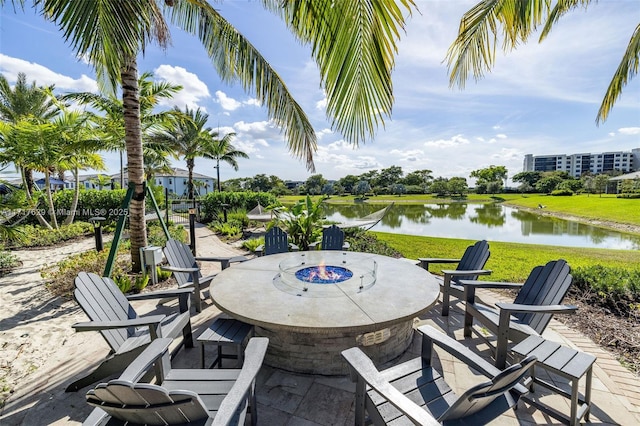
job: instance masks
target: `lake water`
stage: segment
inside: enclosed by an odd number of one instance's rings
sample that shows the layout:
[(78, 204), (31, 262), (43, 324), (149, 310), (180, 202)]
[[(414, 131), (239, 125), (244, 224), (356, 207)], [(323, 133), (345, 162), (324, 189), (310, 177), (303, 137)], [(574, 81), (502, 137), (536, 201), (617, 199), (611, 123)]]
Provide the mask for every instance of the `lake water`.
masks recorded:
[[(583, 224), (522, 211), (499, 204), (476, 204), (455, 203), (451, 204), (394, 205), (380, 223), (370, 230), (374, 231), (412, 235), (461, 239), (499, 241), (560, 246), (638, 250), (640, 246), (640, 237)], [(384, 207), (384, 205), (372, 205), (364, 203), (348, 205), (326, 204), (327, 220), (339, 222), (360, 218)]]

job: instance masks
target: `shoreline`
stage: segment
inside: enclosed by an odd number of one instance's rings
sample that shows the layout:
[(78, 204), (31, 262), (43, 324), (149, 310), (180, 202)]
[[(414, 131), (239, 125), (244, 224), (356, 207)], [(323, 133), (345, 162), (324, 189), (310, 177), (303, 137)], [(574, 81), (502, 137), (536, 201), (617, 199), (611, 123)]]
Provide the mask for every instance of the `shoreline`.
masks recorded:
[(530, 208), (507, 203), (502, 203), (503, 205), (543, 216), (552, 217), (593, 226), (625, 233), (640, 236), (640, 225), (627, 224), (597, 219), (590, 219), (578, 216), (537, 208)]

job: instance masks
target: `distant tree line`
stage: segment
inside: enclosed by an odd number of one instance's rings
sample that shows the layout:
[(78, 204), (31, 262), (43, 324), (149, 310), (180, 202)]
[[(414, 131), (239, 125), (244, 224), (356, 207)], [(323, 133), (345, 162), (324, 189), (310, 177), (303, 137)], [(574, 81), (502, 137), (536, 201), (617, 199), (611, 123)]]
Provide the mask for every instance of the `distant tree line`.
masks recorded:
[[(371, 194), (386, 195), (391, 194), (400, 196), (404, 194), (435, 194), (439, 196), (463, 196), (472, 191), (479, 194), (495, 194), (506, 191), (517, 191), (523, 193), (541, 193), (555, 195), (570, 195), (576, 193), (602, 194), (606, 192), (610, 177), (616, 173), (609, 173), (594, 175), (587, 173), (580, 178), (573, 178), (566, 171), (543, 172), (535, 171), (521, 172), (513, 176), (512, 180), (520, 185), (515, 188), (504, 188), (507, 177), (507, 170), (505, 166), (491, 166), (470, 172), (469, 177), (476, 180), (475, 187), (470, 188), (465, 177), (433, 177), (431, 170), (420, 170), (404, 174), (401, 167), (395, 166), (379, 170), (372, 170), (359, 175), (347, 175), (335, 181), (326, 180), (321, 173), (309, 177), (303, 183), (296, 186), (274, 175), (259, 174), (253, 177), (232, 179), (223, 182), (223, 189), (227, 191), (244, 191), (269, 192), (277, 196), (286, 195), (323, 195), (327, 196), (349, 194), (360, 196)], [(623, 181), (620, 185), (620, 193), (640, 193), (640, 181)]]

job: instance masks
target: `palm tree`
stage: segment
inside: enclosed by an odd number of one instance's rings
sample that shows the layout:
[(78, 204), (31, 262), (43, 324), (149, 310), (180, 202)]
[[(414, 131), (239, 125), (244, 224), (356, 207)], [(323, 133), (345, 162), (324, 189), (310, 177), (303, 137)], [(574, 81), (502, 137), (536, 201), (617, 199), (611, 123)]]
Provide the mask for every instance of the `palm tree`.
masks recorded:
[(237, 135), (234, 133), (227, 133), (222, 139), (218, 139), (219, 135), (215, 132), (211, 141), (209, 154), (208, 158), (216, 159), (217, 182), (218, 192), (221, 192), (220, 167), (220, 162), (222, 161), (232, 166), (236, 172), (238, 169), (238, 164), (236, 160), (238, 158), (243, 158), (247, 159), (250, 157), (244, 152), (236, 149), (231, 143), (231, 140)]
[(195, 110), (185, 107), (184, 113), (177, 107), (173, 110), (175, 119), (164, 124), (163, 129), (156, 132), (150, 136), (150, 140), (159, 145), (163, 145), (175, 152), (176, 158), (184, 157), (188, 171), (188, 198), (191, 199), (195, 198), (193, 178), (193, 170), (195, 166), (195, 158), (200, 157), (212, 158), (210, 152), (213, 131), (209, 128), (205, 127), (207, 123), (209, 116), (200, 109)]
[[(548, 0), (494, 0), (490, 1), (481, 1), (466, 12), (461, 19), (458, 37), (449, 48), (446, 57), (450, 71), (450, 84), (464, 87), (470, 71), (476, 79), (482, 78), (484, 72), (492, 69), (495, 59), (495, 47), (499, 30), (502, 29), (504, 51), (511, 51), (520, 43), (526, 42), (539, 25), (545, 22), (539, 41), (543, 41), (550, 32), (554, 24), (565, 14), (578, 7), (586, 7), (594, 0), (557, 0), (554, 7)], [(640, 23), (632, 35), (620, 63), (611, 80), (598, 112), (596, 123), (606, 120), (617, 99), (622, 93), (622, 89), (637, 72), (640, 65)]]
[[(100, 112), (101, 115), (89, 112), (97, 126), (101, 131), (103, 140), (107, 145), (107, 150), (116, 150), (122, 153), (125, 147), (124, 103), (113, 94), (97, 94), (89, 92), (76, 92), (59, 97), (62, 101), (73, 100), (82, 105), (86, 105)], [(154, 109), (162, 99), (171, 99), (174, 94), (182, 90), (182, 86), (166, 82), (154, 82), (152, 72), (144, 72), (138, 79), (140, 110), (140, 116), (143, 138), (156, 126), (165, 121), (171, 116), (171, 112), (155, 112)], [(167, 158), (166, 148), (149, 142), (145, 140), (143, 144), (143, 158), (146, 166), (147, 161), (153, 161), (156, 165), (151, 168), (167, 168), (170, 164)], [(124, 180), (124, 167), (121, 154), (120, 174), (120, 185), (123, 186)]]
[[(49, 121), (59, 113), (58, 109), (52, 100), (48, 97), (47, 92), (53, 90), (54, 86), (46, 87), (41, 87), (37, 86), (34, 80), (30, 86), (27, 82), (26, 74), (19, 73), (13, 90), (8, 81), (4, 75), (0, 74), (0, 120), (6, 122), (15, 124), (22, 120), (27, 119), (36, 123), (43, 123)], [(33, 181), (32, 170), (28, 169), (21, 170), (21, 174), (25, 177), (24, 181), (25, 189), (30, 196), (33, 186)]]
[[(310, 122), (276, 72), (247, 39), (242, 36), (219, 12), (204, 0), (144, 0), (136, 2), (105, 0), (84, 1), (66, 0), (33, 0), (47, 18), (58, 25), (79, 56), (86, 58), (95, 66), (99, 83), (105, 89), (112, 89), (119, 83), (122, 88), (129, 184), (134, 186), (135, 192), (130, 208), (130, 226), (132, 265), (135, 272), (140, 269), (139, 248), (146, 244), (144, 213), (144, 169), (137, 78), (137, 56), (149, 44), (154, 42), (166, 49), (170, 36), (163, 10), (173, 24), (199, 38), (220, 77), (227, 82), (238, 82), (267, 108), (269, 118), (282, 127), (290, 151), (296, 156), (305, 160), (308, 168), (314, 171), (313, 154), (316, 149), (316, 135)], [(265, 7), (280, 16), (295, 36), (302, 42), (310, 45), (321, 74), (321, 80), (327, 96), (327, 113), (333, 127), (342, 133), (346, 140), (356, 145), (374, 136), (376, 128), (391, 112), (393, 97), (391, 77), (400, 29), (404, 27), (405, 17), (399, 3), (410, 13), (415, 6), (414, 0), (300, 0), (296, 1), (264, 0)], [(26, 0), (17, 0), (12, 3), (24, 4)]]

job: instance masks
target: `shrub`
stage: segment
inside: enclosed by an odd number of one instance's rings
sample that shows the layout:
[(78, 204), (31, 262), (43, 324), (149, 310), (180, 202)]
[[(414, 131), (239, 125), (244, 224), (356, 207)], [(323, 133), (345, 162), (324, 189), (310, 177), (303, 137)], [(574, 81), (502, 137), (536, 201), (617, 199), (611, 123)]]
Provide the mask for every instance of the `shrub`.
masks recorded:
[(234, 224), (230, 222), (224, 223), (214, 222), (209, 225), (216, 232), (224, 236), (229, 237), (237, 237), (241, 234), (242, 230), (238, 223)]
[(591, 304), (597, 304), (619, 315), (627, 317), (637, 310), (640, 302), (640, 269), (630, 270), (617, 267), (607, 267), (600, 265), (592, 265), (584, 267), (579, 267), (572, 271), (573, 279), (573, 292), (584, 298)]
[(161, 266), (156, 266), (156, 273), (158, 281), (158, 282), (162, 282), (167, 280), (171, 277), (172, 273), (173, 272), (165, 270), (160, 267)]
[(255, 251), (259, 246), (264, 244), (264, 237), (259, 237), (261, 238), (252, 238), (244, 241), (242, 245), (242, 247), (250, 251), (251, 252), (255, 252)]
[[(159, 221), (156, 220), (148, 222), (147, 228), (148, 242), (148, 246), (155, 246), (164, 247), (167, 240)], [(170, 223), (167, 226), (171, 238), (183, 242), (187, 242), (187, 231), (182, 225)]]
[(0, 277), (4, 276), (7, 273), (15, 267), (19, 266), (20, 262), (18, 258), (10, 252), (0, 249)]
[(350, 243), (350, 250), (378, 254), (398, 258), (402, 257), (401, 253), (392, 248), (384, 242), (379, 240), (375, 235), (367, 232), (359, 228), (347, 228), (345, 231), (345, 240)]
[(20, 239), (12, 241), (12, 247), (16, 248), (23, 247), (38, 247), (49, 246), (81, 236), (92, 235), (94, 231), (93, 225), (85, 222), (76, 222), (69, 225), (63, 225), (57, 230), (51, 230), (34, 225), (26, 225), (18, 226), (17, 229), (21, 235)]
[[(99, 252), (92, 250), (82, 253), (72, 255), (54, 265), (49, 266), (45, 266), (41, 272), (41, 276), (47, 281), (46, 287), (56, 296), (61, 296), (70, 297), (74, 288), (74, 280), (79, 272), (92, 272), (102, 276), (105, 268), (109, 252), (108, 248)], [(113, 276), (117, 276), (124, 275), (124, 271), (129, 267), (130, 261), (125, 249), (121, 248), (119, 252), (123, 255), (117, 257), (113, 270)]]
[[(121, 206), (127, 190), (122, 189), (120, 190), (81, 190), (79, 194), (78, 204), (76, 212), (75, 220), (88, 221), (91, 217), (102, 216), (106, 218), (108, 222), (117, 220), (119, 215)], [(74, 194), (73, 190), (63, 190), (54, 192), (54, 204), (57, 210), (61, 212), (70, 210)], [(58, 219), (65, 219), (62, 215)]]
[(553, 190), (550, 195), (555, 196), (570, 196), (574, 195), (574, 192), (568, 189), (555, 189), (557, 190)]

